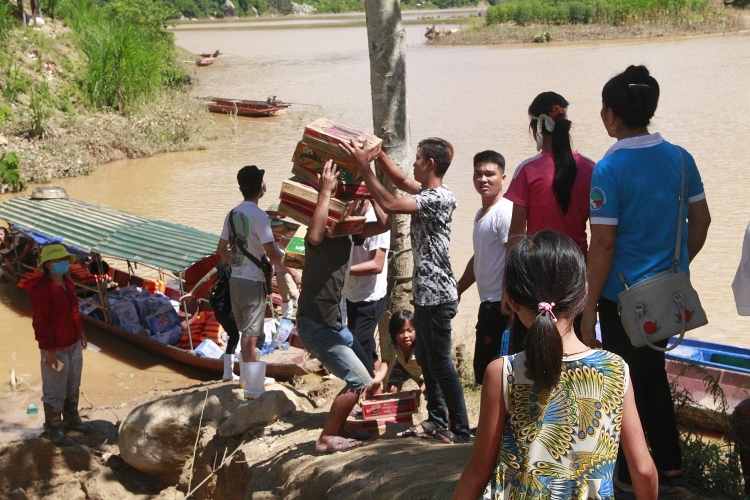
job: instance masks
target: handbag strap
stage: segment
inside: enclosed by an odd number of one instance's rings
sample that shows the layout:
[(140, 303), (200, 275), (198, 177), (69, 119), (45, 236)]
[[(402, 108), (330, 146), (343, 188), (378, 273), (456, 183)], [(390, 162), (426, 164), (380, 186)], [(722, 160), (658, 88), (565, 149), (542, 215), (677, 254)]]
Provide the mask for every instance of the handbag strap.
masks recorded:
[(229, 222), (232, 233), (233, 239), (232, 243), (237, 246), (244, 255), (255, 265), (260, 269), (263, 270), (263, 265), (259, 259), (254, 256), (245, 248), (244, 243), (238, 238), (233, 219), (233, 215), (234, 209), (231, 209), (229, 216)]
[[(678, 269), (681, 255), (680, 250), (684, 220), (684, 214), (683, 216), (685, 197), (685, 172), (684, 157), (681, 151), (675, 147), (680, 155), (681, 165), (681, 186), (679, 198), (679, 208), (677, 218), (677, 226), (675, 248), (673, 262), (674, 269)], [(621, 271), (614, 265), (613, 266), (621, 282), (625, 289), (629, 288), (627, 281)]]

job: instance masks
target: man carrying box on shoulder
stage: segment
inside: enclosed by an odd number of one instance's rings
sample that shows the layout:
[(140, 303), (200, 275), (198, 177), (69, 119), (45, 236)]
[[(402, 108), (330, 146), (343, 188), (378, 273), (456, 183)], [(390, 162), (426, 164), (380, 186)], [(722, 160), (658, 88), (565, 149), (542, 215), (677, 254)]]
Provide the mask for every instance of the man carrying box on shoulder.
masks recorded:
[[(353, 243), (352, 236), (326, 237), (326, 224), (331, 196), (338, 174), (336, 166), (330, 161), (325, 164), (321, 177), (317, 204), (305, 240), (305, 269), (298, 305), (298, 334), (305, 348), (319, 359), (325, 368), (334, 375), (344, 380), (347, 384), (335, 398), (321, 434), (316, 443), (316, 451), (322, 453), (348, 450), (362, 444), (360, 440), (370, 436), (347, 431), (343, 428), (347, 418), (362, 393), (372, 382), (372, 367), (370, 359), (342, 321), (341, 309), (342, 293), (349, 270)], [(367, 237), (382, 233), (390, 229), (390, 221), (380, 209), (376, 208), (377, 221), (365, 223), (363, 232), (354, 238), (361, 242)]]
[[(450, 190), (441, 182), (452, 160), (453, 147), (441, 138), (428, 138), (419, 142), (414, 167), (414, 179), (408, 178), (405, 172), (390, 160), (385, 153), (374, 154), (353, 141), (342, 147), (353, 157), (361, 175), (374, 199), (386, 213), (411, 214), (411, 236), (414, 265), (413, 287), (414, 323), (416, 331), (415, 353), (424, 377), (429, 418), (417, 427), (417, 435), (430, 431), (435, 439), (446, 443), (469, 442), (470, 434), (462, 386), (451, 357), (451, 321), (457, 311), (457, 283), (450, 264), (449, 249), (452, 215), (457, 203)], [(399, 198), (395, 197), (379, 182), (369, 165), (375, 158), (383, 172), (397, 188), (409, 194)]]
[(217, 252), (232, 268), (230, 291), (232, 312), (241, 335), (241, 354), (244, 367), (243, 374), (246, 378), (244, 393), (245, 397), (250, 399), (258, 396), (263, 392), (262, 386), (247, 379), (255, 372), (255, 365), (260, 361), (256, 355), (255, 346), (263, 344), (266, 297), (270, 291), (264, 271), (271, 272), (269, 262), (291, 274), (298, 284), (300, 280), (299, 270), (286, 268), (283, 263), (283, 252), (277, 247), (267, 214), (257, 204), (265, 192), (265, 184), (263, 180), (264, 171), (253, 165), (244, 167), (237, 172), (237, 180), (244, 200), (226, 216)]

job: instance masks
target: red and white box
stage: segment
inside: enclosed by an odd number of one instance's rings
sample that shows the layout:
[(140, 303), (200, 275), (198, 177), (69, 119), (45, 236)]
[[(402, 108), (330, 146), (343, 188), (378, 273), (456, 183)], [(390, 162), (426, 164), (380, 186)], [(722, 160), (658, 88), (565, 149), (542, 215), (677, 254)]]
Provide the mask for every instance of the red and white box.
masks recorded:
[(405, 430), (414, 424), (412, 413), (400, 415), (379, 419), (367, 419), (360, 415), (348, 417), (345, 423), (345, 429), (353, 432), (362, 431), (367, 431), (372, 435), (376, 434), (381, 436), (392, 431), (394, 435)]
[(404, 391), (397, 393), (377, 395), (365, 400), (361, 401), (362, 412), (364, 419), (378, 419), (394, 417), (416, 413), (419, 409), (421, 391), (415, 390), (413, 391)]
[[(339, 144), (348, 143), (352, 140), (376, 154), (380, 152), (382, 144), (382, 140), (374, 135), (365, 133), (337, 123), (325, 118), (319, 118), (305, 127), (303, 141), (313, 146), (321, 146), (331, 154), (343, 156), (344, 151), (340, 149)], [(310, 139), (309, 143), (306, 139)]]
[[(279, 212), (306, 226), (311, 224), (318, 197), (318, 193), (312, 186), (291, 180), (286, 180), (282, 184), (279, 207)], [(326, 224), (326, 232), (328, 236), (333, 237), (358, 234), (363, 231), (367, 218), (363, 216), (349, 216), (351, 201), (343, 201), (333, 197), (329, 201), (329, 209)]]
[(339, 180), (345, 183), (350, 183), (361, 182), (361, 178), (355, 165), (345, 151), (340, 149), (333, 154), (325, 149), (308, 144), (301, 140), (297, 145), (292, 160), (293, 165), (315, 173), (322, 173), (323, 168), (330, 159), (336, 164), (339, 170)]
[[(372, 197), (364, 182), (346, 183), (338, 180), (332, 192), (332, 196), (343, 200), (358, 199), (371, 199)], [(293, 165), (292, 170), (292, 174), (304, 182), (316, 188), (318, 181), (318, 173), (312, 170), (297, 165)]]

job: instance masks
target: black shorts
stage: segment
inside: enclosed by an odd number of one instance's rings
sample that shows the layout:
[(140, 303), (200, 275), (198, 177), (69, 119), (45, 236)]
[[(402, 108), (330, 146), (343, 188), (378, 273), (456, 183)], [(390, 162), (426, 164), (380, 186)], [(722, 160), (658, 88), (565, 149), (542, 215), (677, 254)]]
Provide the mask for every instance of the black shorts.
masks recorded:
[(473, 364), (476, 384), (481, 384), (487, 367), (492, 360), (499, 358), (503, 332), (506, 330), (509, 316), (502, 314), (500, 302), (493, 302), (487, 301), (480, 304), (476, 329), (476, 339)]

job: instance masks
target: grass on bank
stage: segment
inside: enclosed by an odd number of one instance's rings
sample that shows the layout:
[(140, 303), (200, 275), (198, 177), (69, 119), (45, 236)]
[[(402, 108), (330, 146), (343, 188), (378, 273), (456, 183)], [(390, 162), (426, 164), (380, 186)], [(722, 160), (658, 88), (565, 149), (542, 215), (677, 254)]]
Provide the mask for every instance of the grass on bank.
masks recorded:
[[(147, 156), (162, 152), (200, 148), (212, 132), (212, 122), (206, 108), (184, 94), (187, 68), (180, 62), (186, 55), (177, 53), (172, 34), (166, 30), (168, 16), (156, 0), (116, 0), (101, 8), (89, 0), (58, 0), (55, 6), (56, 15), (65, 22), (51, 20), (50, 3), (42, 3), (46, 24), (37, 28), (21, 26), (15, 2), (0, 0), (0, 134), (10, 143), (6, 150), (19, 154), (24, 181), (44, 182), (56, 177), (73, 176), (87, 173), (97, 165), (115, 159)], [(21, 190), (25, 185), (19, 181), (13, 186), (5, 185), (1, 190)]]

